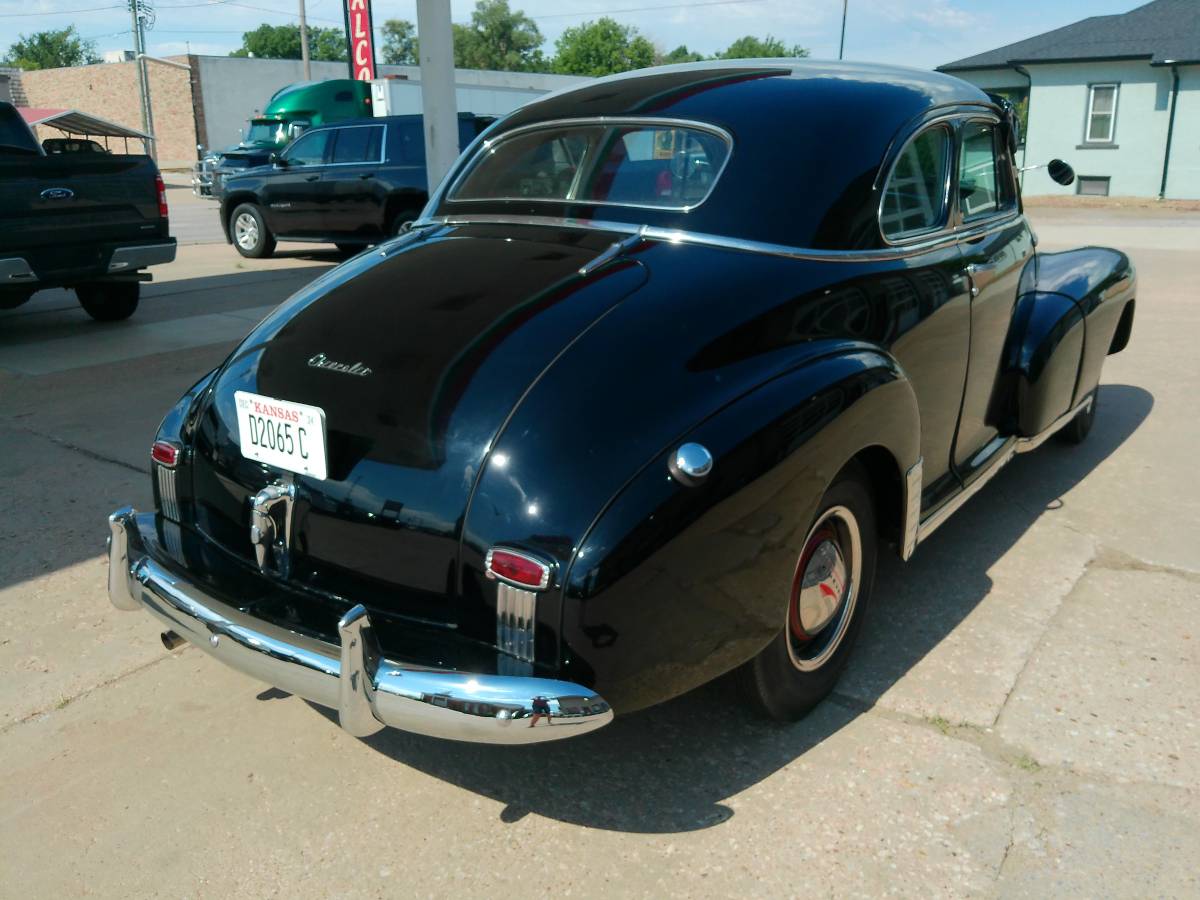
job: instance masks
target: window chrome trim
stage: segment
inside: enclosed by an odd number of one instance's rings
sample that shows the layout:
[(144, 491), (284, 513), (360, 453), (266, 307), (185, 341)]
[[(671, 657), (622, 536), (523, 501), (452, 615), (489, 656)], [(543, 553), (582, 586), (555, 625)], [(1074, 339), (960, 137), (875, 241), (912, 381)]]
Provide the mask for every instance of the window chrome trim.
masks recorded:
[[(875, 188), (881, 192), (876, 212), (879, 235), (886, 246), (899, 248), (919, 244), (934, 237), (956, 237), (966, 228), (972, 228), (987, 223), (983, 219), (967, 224), (962, 222), (956, 195), (953, 189), (957, 185), (959, 140), (958, 131), (963, 123), (973, 120), (986, 121), (996, 126), (1001, 125), (1001, 118), (989, 111), (960, 111), (938, 116), (922, 123), (920, 128), (907, 138), (891, 158), (885, 179), (876, 179)], [(883, 231), (882, 214), (886, 188), (892, 176), (896, 163), (911, 142), (931, 128), (936, 126), (949, 127), (951, 144), (947, 168), (946, 199), (945, 219), (941, 227), (895, 241), (890, 240)], [(1007, 216), (1013, 209), (1000, 210), (997, 216)]]
[(641, 233), (646, 239), (670, 243), (684, 243), (814, 261), (845, 262), (898, 260), (983, 236), (1008, 226), (1022, 217), (1019, 209), (1012, 209), (999, 219), (974, 224), (971, 228), (940, 233), (920, 242), (891, 247), (856, 250), (827, 250), (801, 247), (663, 227), (605, 220), (547, 216), (490, 214), (449, 215), (418, 219), (413, 224), (413, 228), (481, 224), (501, 224), (575, 228), (635, 235)]
[[(877, 212), (880, 235), (883, 241), (890, 246), (900, 246), (951, 228), (951, 201), (950, 192), (954, 167), (955, 131), (950, 117), (934, 120), (911, 135), (901, 146), (888, 169), (888, 173), (882, 184)], [(947, 147), (947, 151), (943, 174), (942, 197), (942, 206), (938, 221), (935, 225), (902, 236), (895, 240), (890, 239), (883, 228), (883, 211), (888, 188), (894, 175), (897, 164), (909, 147), (918, 139), (933, 129), (939, 129), (945, 132)]]
[[(582, 206), (609, 206), (623, 208), (645, 209), (666, 212), (689, 212), (699, 207), (710, 198), (734, 154), (735, 147), (732, 134), (724, 128), (702, 121), (668, 117), (610, 116), (595, 116), (546, 120), (510, 129), (484, 141), (456, 175), (444, 192), (439, 192), (438, 202), (452, 203), (527, 202)], [(728, 151), (705, 195), (698, 202), (683, 206), (668, 206), (640, 203), (591, 200), (521, 197), (499, 197), (459, 198), (455, 196), (462, 183), (478, 166), (485, 155), (496, 146), (512, 138), (535, 131), (586, 126), (612, 127), (629, 126), (657, 126), (698, 130), (713, 134), (725, 143)], [(578, 181), (577, 177), (572, 186), (573, 191)]]
[[(352, 162), (324, 162), (314, 165), (302, 165), (289, 164), (286, 168), (295, 168), (305, 171), (337, 167), (372, 165), (385, 165), (387, 160), (387, 124), (373, 123), (361, 123), (353, 125), (334, 125), (327, 127), (306, 130), (303, 135), (296, 138), (297, 142), (304, 135), (321, 131), (335, 132), (344, 128), (359, 128), (374, 127), (383, 129), (383, 135), (381, 141), (379, 158)], [(331, 150), (336, 150), (337, 135), (334, 134)]]

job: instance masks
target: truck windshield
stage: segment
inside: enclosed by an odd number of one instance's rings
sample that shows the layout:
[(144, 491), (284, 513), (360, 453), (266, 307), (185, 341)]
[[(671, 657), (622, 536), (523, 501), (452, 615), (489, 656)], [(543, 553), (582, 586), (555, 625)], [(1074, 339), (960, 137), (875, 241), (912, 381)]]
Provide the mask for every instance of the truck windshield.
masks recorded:
[(602, 123), (562, 121), (505, 134), (486, 144), (449, 194), (449, 201), (507, 200), (565, 202), (687, 210), (701, 204), (711, 192), (731, 151), (731, 141), (725, 133), (700, 125), (645, 123)]
[(265, 122), (252, 122), (245, 138), (246, 143), (259, 144), (275, 143), (281, 145), (287, 141), (286, 123), (281, 121), (277, 122), (267, 121)]

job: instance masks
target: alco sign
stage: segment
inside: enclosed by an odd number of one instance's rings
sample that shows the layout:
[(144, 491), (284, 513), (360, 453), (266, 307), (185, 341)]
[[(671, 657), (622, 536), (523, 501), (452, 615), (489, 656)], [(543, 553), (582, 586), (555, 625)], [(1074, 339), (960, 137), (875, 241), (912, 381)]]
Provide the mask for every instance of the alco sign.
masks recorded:
[(343, 0), (348, 44), (351, 77), (357, 80), (369, 81), (376, 78), (374, 46), (370, 0)]

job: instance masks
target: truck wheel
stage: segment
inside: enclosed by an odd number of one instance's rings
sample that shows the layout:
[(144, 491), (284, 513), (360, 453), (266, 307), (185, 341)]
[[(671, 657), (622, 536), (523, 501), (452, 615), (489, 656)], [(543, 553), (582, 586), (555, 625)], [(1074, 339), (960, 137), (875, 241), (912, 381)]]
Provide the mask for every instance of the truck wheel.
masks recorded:
[(736, 677), (745, 700), (760, 713), (780, 721), (795, 721), (809, 712), (831, 691), (857, 639), (869, 603), (877, 553), (876, 521), (868, 477), (858, 464), (851, 464), (825, 493), (796, 562), (786, 616), (778, 636), (756, 657), (737, 670)]
[(36, 290), (29, 288), (16, 288), (14, 289), (0, 289), (0, 310), (5, 310), (14, 309), (22, 305), (32, 298)]
[(230, 230), (235, 247), (242, 256), (249, 258), (265, 258), (271, 256), (277, 243), (266, 225), (259, 208), (253, 204), (245, 203), (235, 208), (230, 221)]
[(1058, 433), (1059, 438), (1069, 444), (1080, 444), (1087, 438), (1095, 421), (1098, 403), (1099, 386), (1092, 392), (1091, 402), (1087, 409), (1081, 411), (1065, 426)]
[(128, 318), (137, 309), (140, 295), (140, 284), (136, 282), (98, 282), (76, 286), (75, 291), (82, 308), (96, 321), (116, 321)]

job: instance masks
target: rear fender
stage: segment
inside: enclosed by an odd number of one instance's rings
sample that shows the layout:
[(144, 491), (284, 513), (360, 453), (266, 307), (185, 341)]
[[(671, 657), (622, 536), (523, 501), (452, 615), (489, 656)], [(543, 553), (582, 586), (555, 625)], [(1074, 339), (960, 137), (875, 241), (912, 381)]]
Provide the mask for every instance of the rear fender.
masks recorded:
[[(574, 558), (564, 583), (563, 673), (606, 691), (605, 698), (624, 711), (651, 705), (698, 686), (750, 659), (777, 634), (783, 623), (795, 562), (822, 495), (841, 470), (858, 454), (883, 448), (894, 463), (896, 481), (919, 460), (919, 411), (913, 389), (894, 359), (878, 351), (860, 351), (822, 358), (764, 384), (692, 429), (646, 465), (593, 523)], [(696, 487), (684, 487), (668, 475), (667, 458), (684, 440), (702, 443), (714, 456), (713, 472)]]

